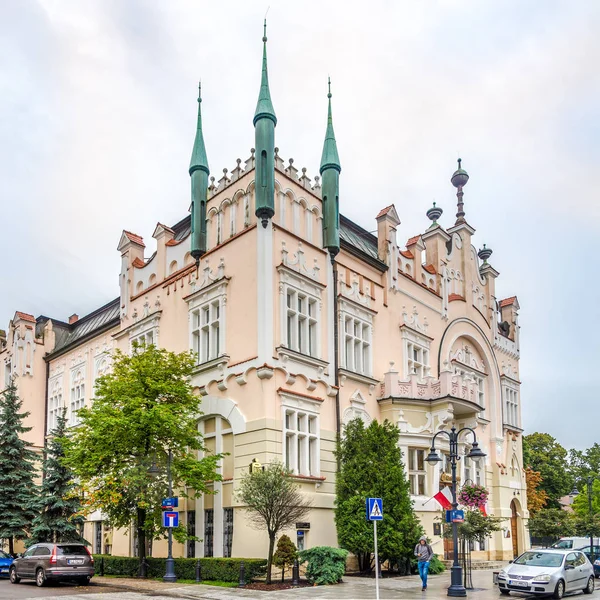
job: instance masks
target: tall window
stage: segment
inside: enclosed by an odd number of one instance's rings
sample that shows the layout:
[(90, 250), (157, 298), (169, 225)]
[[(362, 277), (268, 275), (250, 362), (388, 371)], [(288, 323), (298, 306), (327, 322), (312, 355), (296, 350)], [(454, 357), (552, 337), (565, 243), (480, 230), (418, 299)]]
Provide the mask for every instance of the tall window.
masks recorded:
[(409, 448), (408, 453), (408, 467), (410, 487), (410, 491), (411, 495), (417, 495), (422, 496), (426, 494), (426, 472), (424, 463), (425, 461), (425, 449)]
[(464, 465), (464, 482), (470, 481), (478, 485), (485, 485), (485, 482), (483, 478), (483, 470), (481, 464), (466, 456), (463, 457)]
[(131, 343), (136, 342), (140, 346), (146, 346), (146, 347), (151, 345), (156, 344), (155, 337), (153, 328), (151, 329), (131, 338)]
[(204, 528), (204, 557), (213, 557), (213, 543), (214, 521), (214, 509), (205, 509)]
[(423, 379), (428, 373), (429, 361), (429, 351), (427, 348), (415, 341), (407, 341), (406, 346), (406, 373), (409, 377), (412, 373), (416, 373), (419, 379)]
[(48, 422), (47, 431), (50, 432), (56, 428), (58, 418), (63, 408), (62, 391), (62, 385), (60, 379), (56, 379), (50, 386), (50, 393), (48, 401)]
[(518, 413), (518, 394), (517, 390), (508, 387), (504, 387), (505, 413), (505, 424), (517, 427), (519, 426)]
[(361, 374), (371, 376), (371, 325), (365, 321), (356, 317), (346, 315), (344, 318), (344, 349), (343, 351), (344, 367), (349, 370)]
[(234, 515), (233, 508), (229, 507), (223, 509), (223, 557), (227, 558), (231, 557), (232, 545), (233, 537)]
[(72, 374), (71, 391), (70, 416), (70, 421), (71, 425), (76, 425), (80, 422), (77, 412), (78, 414), (79, 409), (85, 406), (85, 386), (83, 369), (79, 369)]
[(456, 375), (459, 375), (464, 378), (471, 378), (474, 382), (477, 388), (477, 403), (485, 409), (485, 377), (476, 372), (465, 367), (461, 365), (462, 366), (455, 366), (454, 370)]
[(300, 475), (317, 476), (319, 472), (319, 424), (318, 415), (286, 407), (284, 424), (285, 456), (285, 463), (287, 468), (294, 473)]
[(288, 287), (286, 294), (287, 326), (287, 347), (300, 353), (312, 356), (317, 356), (317, 299)]
[(200, 306), (192, 311), (192, 329), (193, 349), (198, 355), (198, 359), (199, 363), (207, 362), (221, 356), (221, 300), (217, 298)]
[[(190, 537), (196, 537), (196, 514), (195, 510), (187, 511), (187, 532)], [(187, 544), (187, 558), (195, 558), (195, 541), (191, 539), (188, 539)]]

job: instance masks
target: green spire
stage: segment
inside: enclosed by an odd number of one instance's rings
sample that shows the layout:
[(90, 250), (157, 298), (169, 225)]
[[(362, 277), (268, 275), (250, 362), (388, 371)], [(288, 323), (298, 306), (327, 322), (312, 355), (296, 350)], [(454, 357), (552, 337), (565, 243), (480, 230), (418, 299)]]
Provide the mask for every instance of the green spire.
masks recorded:
[(329, 90), (328, 95), (329, 102), (328, 109), (328, 116), (326, 133), (321, 162), (320, 173), (323, 174), (323, 171), (329, 168), (333, 168), (340, 172), (341, 172), (341, 167), (339, 159), (332, 121), (331, 95), (331, 83), (329, 78), (328, 81)]
[(196, 135), (189, 167), (190, 176), (193, 171), (200, 169), (204, 171), (208, 174), (209, 170), (202, 129), (201, 106), (202, 99), (201, 98), (201, 84), (199, 81), (198, 102), (198, 107), (197, 128)]
[(207, 246), (206, 223), (206, 206), (208, 190), (208, 182), (209, 170), (202, 130), (201, 111), (201, 88), (199, 82), (198, 105), (198, 115), (196, 135), (190, 163), (189, 172), (191, 179), (191, 254), (198, 264), (201, 256), (206, 252)]
[(271, 99), (268, 80), (268, 78), (266, 44), (267, 40), (266, 31), (266, 18), (264, 22), (263, 48), (262, 71), (261, 84), (258, 101), (253, 122), (254, 126), (258, 120), (262, 118), (266, 118), (270, 119), (276, 124), (277, 120)]
[(339, 177), (341, 170), (332, 122), (331, 99), (331, 83), (328, 79), (329, 90), (328, 95), (328, 121), (320, 169), (322, 177), (322, 186), (321, 193), (323, 209), (322, 225), (323, 229), (323, 247), (328, 249), (332, 260), (340, 249), (339, 226)]

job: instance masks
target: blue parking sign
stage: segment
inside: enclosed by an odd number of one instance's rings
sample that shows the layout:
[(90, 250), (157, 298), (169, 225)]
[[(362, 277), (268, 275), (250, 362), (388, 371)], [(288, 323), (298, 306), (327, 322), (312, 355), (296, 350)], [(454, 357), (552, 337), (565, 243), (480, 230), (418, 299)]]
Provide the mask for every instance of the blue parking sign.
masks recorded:
[(178, 511), (163, 511), (163, 527), (170, 528), (174, 528), (178, 527), (179, 513)]

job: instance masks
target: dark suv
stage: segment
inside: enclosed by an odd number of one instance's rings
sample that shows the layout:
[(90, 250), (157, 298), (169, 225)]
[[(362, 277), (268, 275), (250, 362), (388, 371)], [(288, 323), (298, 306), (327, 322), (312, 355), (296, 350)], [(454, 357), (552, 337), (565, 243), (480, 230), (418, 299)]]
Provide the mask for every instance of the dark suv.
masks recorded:
[(72, 543), (41, 543), (30, 547), (26, 552), (14, 560), (10, 568), (9, 575), (11, 583), (16, 584), (26, 578), (35, 579), (37, 586), (41, 587), (48, 581), (74, 581), (84, 585), (88, 583), (94, 574), (94, 560), (84, 544)]

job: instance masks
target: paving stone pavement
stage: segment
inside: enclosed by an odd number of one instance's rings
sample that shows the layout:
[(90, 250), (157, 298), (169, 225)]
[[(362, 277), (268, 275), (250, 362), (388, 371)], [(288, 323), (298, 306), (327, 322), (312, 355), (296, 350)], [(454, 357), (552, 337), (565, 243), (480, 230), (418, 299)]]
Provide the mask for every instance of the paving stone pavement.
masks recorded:
[[(206, 585), (192, 585), (164, 588), (157, 586), (152, 590), (106, 593), (97, 596), (99, 600), (233, 600), (237, 598), (281, 600), (303, 600), (307, 599), (344, 600), (362, 599), (367, 600), (376, 598), (374, 580), (351, 577), (344, 577), (344, 583), (334, 586), (307, 587), (266, 593), (260, 591), (232, 588), (222, 588)], [(428, 591), (422, 593), (419, 577), (415, 576), (380, 580), (380, 600), (441, 600), (447, 598), (447, 587), (449, 583), (449, 572), (438, 576), (430, 576)], [(468, 598), (475, 600), (499, 600), (500, 596), (497, 588), (492, 583), (492, 571), (475, 571), (473, 575), (474, 590), (468, 590)], [(49, 594), (45, 599), (76, 600), (90, 600), (90, 594), (80, 594), (53, 596), (51, 589), (47, 589)], [(584, 597), (593, 600), (600, 600), (600, 587), (593, 595)], [(510, 595), (522, 599), (538, 597), (524, 594)], [(584, 599), (580, 592), (571, 597)]]

